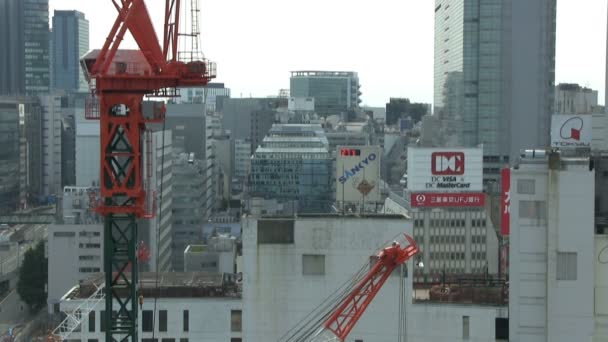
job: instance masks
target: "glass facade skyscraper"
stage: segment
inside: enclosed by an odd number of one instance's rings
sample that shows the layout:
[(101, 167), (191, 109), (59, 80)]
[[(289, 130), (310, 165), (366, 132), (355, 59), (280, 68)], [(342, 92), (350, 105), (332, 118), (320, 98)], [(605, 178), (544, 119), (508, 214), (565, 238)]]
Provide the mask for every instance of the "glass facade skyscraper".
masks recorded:
[(74, 11), (59, 11), (55, 10), (53, 18), (52, 43), (53, 63), (53, 78), (52, 83), (54, 88), (72, 91), (87, 91), (88, 85), (80, 68), (79, 60), (89, 49), (89, 23), (82, 12)]
[(282, 201), (292, 201), (297, 202), (298, 212), (311, 212), (316, 213), (327, 212), (331, 206), (332, 194), (332, 162), (330, 153), (328, 149), (329, 144), (324, 131), (320, 125), (310, 124), (274, 124), (260, 146), (257, 148), (251, 160), (250, 189), (251, 196)]
[(34, 95), (44, 93), (48, 93), (50, 85), (49, 44), (49, 19), (48, 0), (0, 0), (0, 45), (5, 50), (0, 55), (0, 94), (11, 95)]
[(435, 15), (434, 100), (435, 113), (443, 122), (445, 143), (469, 147), (483, 145), (486, 174), (498, 174), (498, 167), (518, 155), (521, 149), (547, 146), (549, 134), (549, 118), (552, 112), (555, 53), (555, 0), (506, 1), (502, 0), (436, 0)]
[(320, 114), (325, 115), (338, 115), (349, 111), (359, 107), (361, 93), (358, 76), (356, 72), (331, 71), (292, 71), (290, 81), (290, 96), (302, 98), (305, 97), (315, 97), (315, 111)]

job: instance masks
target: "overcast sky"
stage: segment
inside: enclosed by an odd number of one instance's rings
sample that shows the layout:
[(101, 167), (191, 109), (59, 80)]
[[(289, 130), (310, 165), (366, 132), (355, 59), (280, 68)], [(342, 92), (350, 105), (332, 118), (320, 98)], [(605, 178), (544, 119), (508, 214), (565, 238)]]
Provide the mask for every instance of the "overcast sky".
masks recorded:
[[(280, 88), (289, 88), (289, 71), (309, 69), (358, 71), (361, 83), (363, 104), (383, 107), (390, 97), (407, 97), (414, 101), (433, 102), (433, 47), (434, 1), (429, 0), (216, 0), (200, 0), (202, 11), (202, 42), (205, 55), (218, 64), (218, 81), (231, 88), (233, 97), (277, 95)], [(604, 102), (607, 0), (558, 0), (556, 72), (556, 82), (574, 82), (598, 90), (600, 105)], [(84, 12), (90, 23), (90, 48), (100, 48), (117, 16), (110, 0), (50, 0), (50, 10), (61, 9), (74, 9)], [(157, 27), (157, 34), (161, 34), (165, 0), (146, 0)], [(133, 43), (126, 41), (125, 47), (133, 47)]]

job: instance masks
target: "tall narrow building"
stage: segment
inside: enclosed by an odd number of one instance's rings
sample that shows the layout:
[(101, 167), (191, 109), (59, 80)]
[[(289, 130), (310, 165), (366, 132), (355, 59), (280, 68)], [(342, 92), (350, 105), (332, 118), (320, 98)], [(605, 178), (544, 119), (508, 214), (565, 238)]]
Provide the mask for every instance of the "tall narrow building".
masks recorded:
[(48, 93), (50, 84), (49, 43), (49, 11), (48, 0), (0, 0), (0, 45), (2, 49), (0, 56), (0, 94), (9, 95), (32, 95)]
[(59, 11), (55, 10), (53, 18), (52, 37), (52, 52), (53, 56), (52, 61), (53, 76), (52, 83), (53, 88), (71, 91), (86, 91), (87, 87), (87, 83), (80, 68), (79, 60), (89, 49), (89, 23), (82, 12), (74, 11)]
[(549, 141), (549, 120), (553, 111), (554, 93), (556, 0), (505, 1), (501, 0), (436, 0), (435, 15), (434, 103), (436, 115), (443, 121), (447, 136), (456, 137), (450, 140), (466, 147), (483, 146), (486, 178), (498, 178), (499, 168), (519, 154), (521, 149), (547, 146)]

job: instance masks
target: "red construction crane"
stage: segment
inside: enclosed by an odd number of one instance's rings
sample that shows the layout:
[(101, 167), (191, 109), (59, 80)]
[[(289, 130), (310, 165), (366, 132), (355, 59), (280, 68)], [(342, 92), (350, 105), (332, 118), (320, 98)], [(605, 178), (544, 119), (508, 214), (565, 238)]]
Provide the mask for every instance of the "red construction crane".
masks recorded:
[[(344, 341), (389, 277), (397, 267), (403, 264), (420, 251), (413, 238), (404, 233), (407, 245), (403, 247), (397, 240), (389, 246), (382, 249), (377, 253), (375, 262), (369, 271), (363, 272), (356, 276), (349, 287), (337, 295), (342, 297), (326, 299), (326, 303), (336, 302), (334, 306), (330, 305), (315, 311), (310, 320), (302, 322), (288, 332), (280, 341), (309, 341), (313, 342)], [(320, 327), (315, 324), (309, 324), (309, 322), (318, 321), (318, 316), (327, 317), (320, 320)], [(361, 270), (367, 269), (366, 264)]]
[[(178, 59), (178, 45), (180, 13), (180, 0), (165, 0), (164, 32), (161, 47), (144, 0), (111, 0), (118, 14), (102, 49), (91, 51), (81, 59), (81, 65), (91, 88), (93, 100), (87, 103), (86, 118), (100, 120), (101, 161), (100, 180), (100, 200), (96, 211), (105, 216), (104, 233), (104, 270), (106, 274), (106, 311), (107, 318), (106, 341), (137, 341), (137, 229), (136, 218), (153, 218), (155, 210), (155, 195), (149, 190), (151, 173), (151, 135), (146, 133), (146, 123), (163, 122), (165, 114), (165, 105), (155, 107), (150, 116), (145, 116), (142, 110), (143, 97), (169, 97), (178, 96), (178, 87), (205, 86), (215, 75), (215, 65), (205, 59), (185, 61)], [(139, 50), (124, 50), (118, 49), (128, 29), (138, 46)], [(144, 167), (144, 146), (146, 146), (147, 162)], [(118, 304), (118, 310), (113, 314), (113, 304)]]

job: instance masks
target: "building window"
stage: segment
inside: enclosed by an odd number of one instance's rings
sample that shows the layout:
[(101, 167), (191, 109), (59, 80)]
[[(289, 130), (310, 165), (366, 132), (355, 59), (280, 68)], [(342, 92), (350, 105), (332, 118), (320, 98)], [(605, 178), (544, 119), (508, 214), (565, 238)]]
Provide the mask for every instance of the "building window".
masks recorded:
[(183, 342), (189, 342), (189, 339), (187, 338), (180, 338), (180, 340), (178, 341)]
[(100, 311), (100, 332), (105, 332), (105, 311)]
[(543, 201), (527, 201), (521, 200), (523, 201), (519, 201), (519, 218), (530, 219), (546, 219), (546, 203)]
[(89, 320), (88, 324), (89, 328), (89, 332), (95, 332), (95, 311), (91, 311), (89, 314)]
[(463, 340), (468, 340), (469, 338), (469, 323), (470, 325), (469, 318), (470, 320), (469, 316), (462, 316), (462, 327), (463, 325), (462, 332), (462, 336)]
[(361, 339), (355, 339), (355, 342), (363, 342), (363, 340)]
[(311, 255), (304, 254), (302, 257), (302, 275), (325, 275), (325, 255)]
[(535, 180), (533, 179), (518, 179), (517, 182), (517, 193), (520, 194), (534, 195), (535, 193)]
[(188, 332), (189, 330), (189, 311), (187, 310), (183, 310), (183, 330), (184, 332)]
[(152, 310), (143, 310), (142, 313), (142, 331), (145, 332), (152, 332), (153, 328), (153, 314)]
[(294, 244), (294, 220), (258, 220), (258, 244)]
[(231, 310), (231, 332), (241, 332), (242, 330), (242, 311), (240, 310)]
[(242, 342), (242, 338), (232, 338), (231, 337), (230, 342)]
[(557, 280), (577, 280), (577, 252), (557, 252)]
[(175, 342), (175, 339), (173, 338), (164, 338), (160, 341), (163, 342)]
[(54, 232), (53, 235), (55, 237), (75, 237), (75, 232)]
[(159, 331), (162, 332), (166, 332), (167, 330), (167, 310), (159, 310)]
[(149, 338), (142, 338), (141, 341), (144, 342), (158, 342), (158, 339), (154, 338), (155, 339)]

